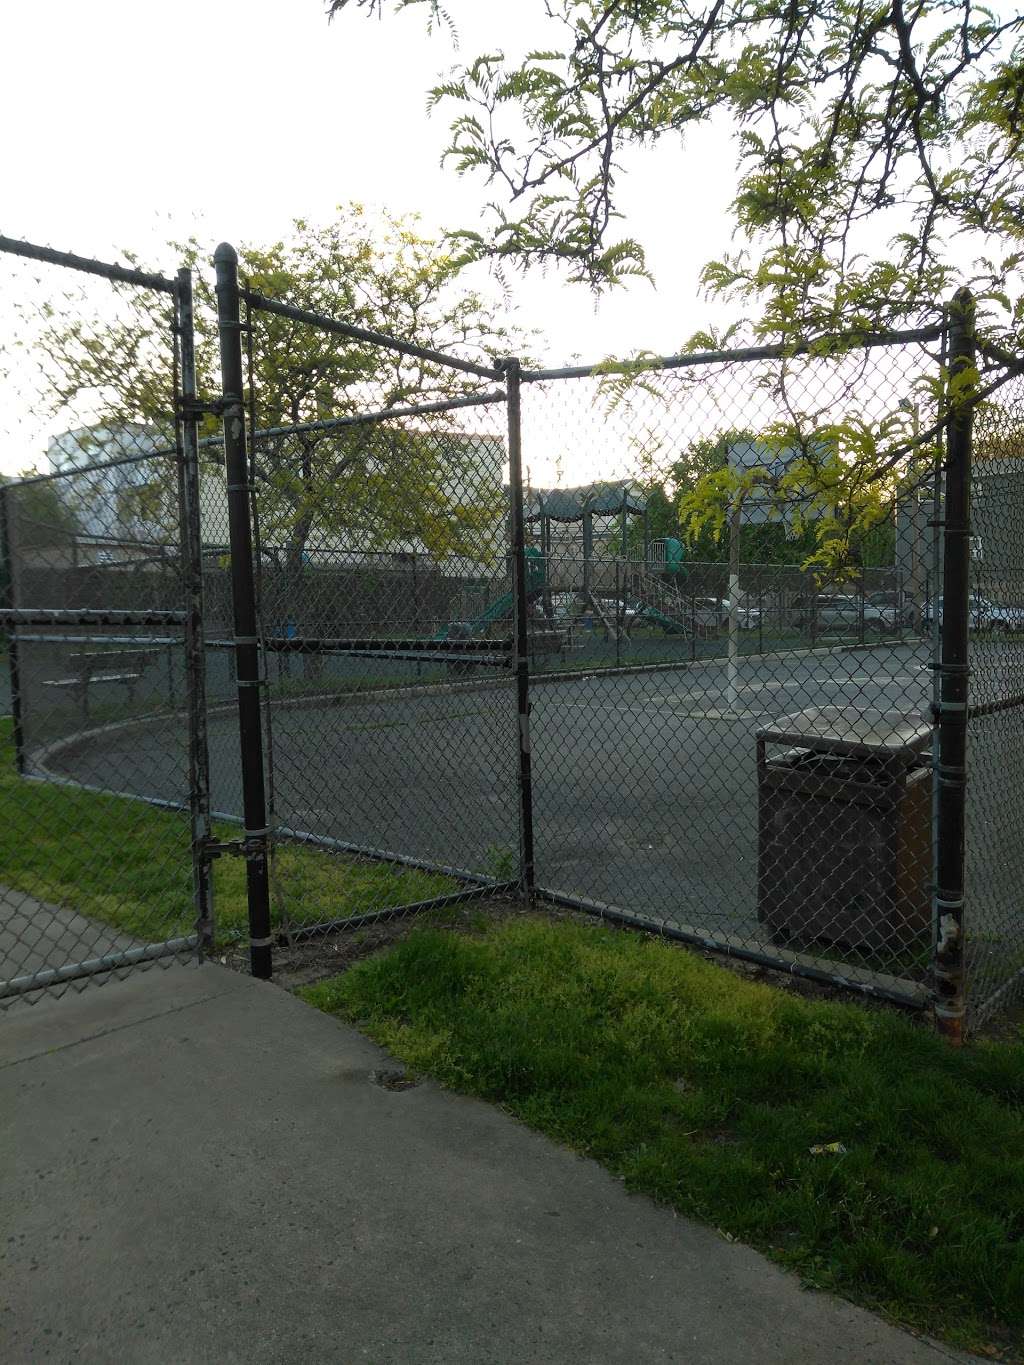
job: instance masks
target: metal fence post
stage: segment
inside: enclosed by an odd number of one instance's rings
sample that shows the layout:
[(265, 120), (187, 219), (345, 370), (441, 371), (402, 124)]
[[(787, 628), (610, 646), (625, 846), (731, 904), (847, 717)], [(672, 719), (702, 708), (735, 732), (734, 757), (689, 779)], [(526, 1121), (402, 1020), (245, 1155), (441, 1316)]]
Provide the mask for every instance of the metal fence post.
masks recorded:
[(268, 837), (260, 695), (260, 653), (258, 636), (243, 392), (243, 375), (237, 253), (231, 245), (223, 242), (214, 253), (222, 388), (222, 404), (234, 627), (234, 655), (236, 664), (250, 944), (251, 975), (268, 980), (273, 972), (267, 852)]
[[(936, 708), (937, 748), (936, 787), (936, 881), (933, 904), (935, 1013), (937, 1029), (955, 1046), (962, 1041), (965, 1010), (963, 925), (966, 759), (969, 680), (969, 517), (973, 416), (973, 403), (961, 393), (954, 393), (947, 421), (947, 448), (943, 534), (940, 695)], [(951, 389), (961, 374), (975, 367), (974, 299), (965, 287), (955, 294), (949, 312), (949, 373)]]
[[(177, 274), (176, 311), (180, 393), (178, 421), (178, 475), (180, 542), (186, 593), (186, 618), (184, 634), (184, 656), (189, 735), (189, 790), (193, 867), (193, 893), (196, 916), (196, 929), (201, 952), (212, 951), (214, 929), (211, 867), (208, 852), (210, 837), (210, 774), (207, 727), (204, 620), (204, 604), (197, 423), (197, 386), (195, 356), (193, 287), (191, 268), (182, 267)], [(173, 646), (167, 653), (173, 707)]]
[(521, 894), (528, 900), (534, 896), (535, 880), (530, 726), (530, 687), (529, 676), (527, 596), (521, 436), (521, 363), (516, 357), (503, 362), (506, 380), (510, 482), (513, 596), (514, 602), (514, 650), (518, 724), (518, 775)]
[[(4, 627), (4, 635), (6, 639), (11, 700), (12, 730), (16, 770), (19, 775), (25, 775), (25, 761), (22, 718), (19, 650), (16, 627), (13, 623)], [(10, 490), (7, 486), (0, 484), (0, 573), (2, 577), (2, 604), (5, 609), (15, 609), (14, 558), (12, 543), (12, 523), (9, 504)]]

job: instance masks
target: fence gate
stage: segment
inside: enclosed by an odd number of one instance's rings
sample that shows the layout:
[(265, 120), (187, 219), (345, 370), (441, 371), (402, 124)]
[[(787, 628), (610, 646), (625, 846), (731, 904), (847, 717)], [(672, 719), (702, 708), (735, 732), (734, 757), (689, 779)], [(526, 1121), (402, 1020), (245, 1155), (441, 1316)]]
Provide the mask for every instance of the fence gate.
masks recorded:
[[(797, 349), (772, 346), (553, 370), (441, 352), (264, 294), (240, 276), (232, 247), (217, 249), (215, 276), (163, 278), (1, 239), (5, 463), (49, 468), (0, 487), (0, 608), (11, 689), (0, 764), (0, 1000), (25, 999), (149, 963), (241, 950), (256, 976), (323, 951), (329, 935), (509, 891), (669, 936), (760, 965), (935, 1013), (953, 1037), (1024, 992), (1024, 919), (1020, 911), (1024, 680), (1022, 380), (995, 355), (971, 404), (950, 405), (950, 378), (976, 362), (970, 295), (956, 296), (942, 325)], [(685, 500), (716, 472), (717, 506)]]
[(241, 757), (235, 808), (243, 818), (250, 908), (249, 949), (253, 973), (269, 976), (273, 952), (298, 956), (332, 930), (350, 930), (520, 887), (524, 730), (517, 720), (517, 697), (525, 707), (525, 656), (513, 649), (514, 621), (522, 619), (522, 556), (511, 553), (510, 534), (520, 536), (518, 447), (508, 435), (509, 397), (503, 369), (441, 354), (264, 296), (239, 280), (235, 252), (223, 245), (216, 256), (223, 392), (224, 502), (220, 520), (230, 528), (230, 569), (237, 715), (211, 716), (210, 742), (220, 754), (237, 726)]
[(9, 684), (0, 768), (0, 1002), (31, 1001), (73, 985), (108, 980), (142, 964), (198, 959), (212, 936), (205, 849), (210, 835), (203, 682), (203, 636), (191, 279), (187, 269), (172, 280), (0, 239), (0, 287), (6, 334), (0, 347), (4, 401), (3, 455), (23, 468), (51, 467), (0, 487), (4, 643)]

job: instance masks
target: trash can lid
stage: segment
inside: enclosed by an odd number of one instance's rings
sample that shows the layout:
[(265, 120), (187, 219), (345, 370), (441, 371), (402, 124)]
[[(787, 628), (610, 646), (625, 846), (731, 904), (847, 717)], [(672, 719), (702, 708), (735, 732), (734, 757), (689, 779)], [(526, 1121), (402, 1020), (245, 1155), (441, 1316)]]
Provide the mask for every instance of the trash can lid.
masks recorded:
[(930, 747), (932, 732), (930, 721), (915, 713), (845, 706), (812, 707), (780, 718), (770, 726), (757, 729), (757, 739), (770, 743), (797, 745), (805, 750), (858, 756), (916, 754)]

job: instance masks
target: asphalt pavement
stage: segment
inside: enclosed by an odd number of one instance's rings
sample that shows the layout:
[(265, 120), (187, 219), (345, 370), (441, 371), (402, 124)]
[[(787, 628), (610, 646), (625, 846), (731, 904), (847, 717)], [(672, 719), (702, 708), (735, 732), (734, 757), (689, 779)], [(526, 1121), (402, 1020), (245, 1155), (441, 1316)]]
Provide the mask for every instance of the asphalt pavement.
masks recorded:
[[(846, 704), (920, 715), (930, 700), (931, 677), (918, 646), (744, 658), (732, 676), (723, 660), (665, 670), (537, 681), (532, 692), (532, 769), (538, 880), (543, 886), (721, 933), (753, 933), (756, 927), (756, 730), (784, 715), (811, 706)], [(271, 748), (276, 821), (292, 829), (480, 872), (493, 871), (518, 848), (514, 688), (504, 683), (477, 690), (434, 688), (347, 697), (322, 706), (274, 707)], [(58, 774), (116, 790), (185, 801), (187, 793), (180, 721), (112, 729), (52, 752), (46, 762)], [(228, 710), (210, 719), (213, 808), (237, 815), (241, 810), (236, 718)]]

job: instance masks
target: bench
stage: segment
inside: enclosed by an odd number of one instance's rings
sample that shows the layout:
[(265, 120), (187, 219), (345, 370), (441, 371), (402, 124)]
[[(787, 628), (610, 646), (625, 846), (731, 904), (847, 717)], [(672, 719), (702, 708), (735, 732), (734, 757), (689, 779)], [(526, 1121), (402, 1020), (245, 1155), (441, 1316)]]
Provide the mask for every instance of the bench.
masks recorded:
[(119, 684), (127, 687), (129, 703), (134, 700), (135, 686), (143, 675), (144, 670), (158, 658), (160, 650), (148, 648), (128, 648), (74, 653), (69, 656), (69, 662), (75, 670), (74, 676), (43, 681), (44, 687), (68, 691), (79, 698), (82, 708), (83, 718), (88, 718), (88, 697), (91, 688), (98, 685)]

